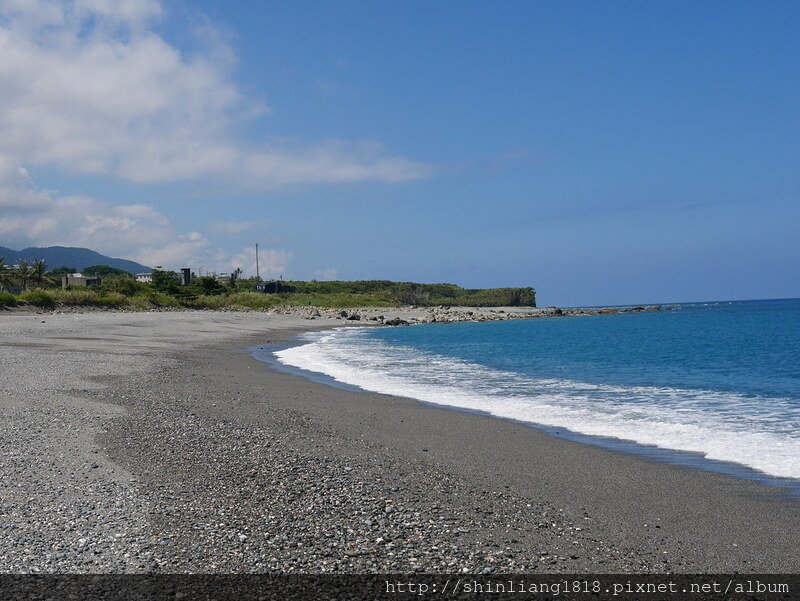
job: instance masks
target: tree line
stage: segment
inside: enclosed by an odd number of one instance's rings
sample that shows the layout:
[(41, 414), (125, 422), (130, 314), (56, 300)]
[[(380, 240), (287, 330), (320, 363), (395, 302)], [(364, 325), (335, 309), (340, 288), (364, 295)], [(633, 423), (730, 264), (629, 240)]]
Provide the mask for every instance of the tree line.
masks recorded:
[(102, 283), (97, 286), (51, 290), (60, 287), (62, 275), (77, 271), (69, 267), (61, 267), (48, 271), (45, 261), (22, 261), (11, 269), (0, 257), (0, 307), (22, 303), (49, 306), (61, 304), (110, 306), (216, 308), (235, 306), (262, 308), (283, 305), (314, 305), (326, 307), (389, 306), (415, 305), (420, 306), (536, 306), (534, 288), (503, 288), (467, 289), (451, 284), (425, 284), (382, 280), (360, 281), (283, 281), (257, 290), (255, 285), (264, 282), (257, 278), (242, 278), (238, 269), (224, 283), (213, 276), (192, 274), (189, 284), (182, 282), (178, 274), (172, 271), (156, 269), (152, 271), (150, 283), (138, 282), (131, 273), (105, 265), (95, 265), (82, 270), (88, 277), (102, 277)]
[(7, 265), (5, 261), (4, 257), (0, 257), (0, 291), (5, 290), (11, 291), (15, 286), (25, 291), (32, 285), (45, 286), (54, 284), (51, 276), (47, 273), (47, 265), (45, 261), (40, 259), (32, 261), (22, 260), (14, 267)]

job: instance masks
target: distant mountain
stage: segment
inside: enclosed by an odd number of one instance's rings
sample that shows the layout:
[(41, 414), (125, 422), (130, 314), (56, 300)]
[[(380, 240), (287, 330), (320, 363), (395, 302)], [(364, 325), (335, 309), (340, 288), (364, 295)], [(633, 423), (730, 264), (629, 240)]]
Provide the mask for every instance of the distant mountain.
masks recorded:
[(22, 260), (35, 260), (42, 259), (46, 262), (49, 269), (65, 266), (73, 267), (80, 270), (92, 265), (104, 264), (133, 273), (150, 272), (151, 268), (130, 260), (109, 257), (87, 248), (67, 247), (56, 246), (43, 248), (33, 247), (17, 251), (0, 246), (0, 257), (3, 257), (7, 265), (12, 265)]

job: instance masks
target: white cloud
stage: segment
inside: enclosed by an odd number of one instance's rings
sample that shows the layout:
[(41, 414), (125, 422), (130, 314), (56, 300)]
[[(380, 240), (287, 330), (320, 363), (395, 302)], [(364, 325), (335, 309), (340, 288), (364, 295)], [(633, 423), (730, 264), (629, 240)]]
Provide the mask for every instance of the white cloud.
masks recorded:
[(14, 207), (11, 202), (4, 202), (8, 197), (0, 190), (0, 206), (5, 207), (0, 214), (0, 238), (5, 246), (20, 248), (26, 246), (39, 244), (90, 247), (103, 253), (137, 260), (150, 264), (155, 261), (170, 264), (191, 258), (192, 254), (207, 246), (208, 242), (194, 235), (179, 235), (165, 217), (147, 205), (114, 205), (83, 196), (71, 196), (59, 197), (39, 192), (31, 192), (39, 202), (36, 206)]
[[(258, 264), (260, 276), (263, 278), (275, 277), (286, 274), (293, 255), (292, 251), (259, 248), (259, 259)], [(231, 269), (241, 268), (245, 276), (256, 275), (256, 268), (255, 247), (248, 247), (230, 257), (225, 257), (225, 260)]]
[(0, 240), (3, 246), (20, 248), (31, 245), (54, 245), (90, 247), (100, 252), (114, 256), (134, 259), (149, 265), (160, 264), (174, 266), (200, 257), (210, 245), (198, 232), (179, 234), (167, 218), (149, 205), (141, 204), (116, 205), (81, 195), (61, 196), (34, 188), (24, 169), (15, 168), (8, 162), (0, 159)]
[(128, 181), (142, 183), (212, 180), (247, 189), (268, 190), (285, 185), (374, 181), (394, 182), (423, 177), (430, 169), (425, 165), (407, 158), (387, 156), (380, 146), (327, 141), (303, 144), (244, 143), (233, 132), (267, 107), (243, 94), (229, 74), (236, 55), (207, 22), (198, 35), (201, 50), (190, 55), (173, 46), (152, 28), (163, 15), (162, 5), (154, 0), (0, 0), (0, 156), (18, 163), (54, 166), (82, 173), (109, 174)]
[(31, 185), (28, 172), (22, 167), (16, 165), (9, 159), (0, 155), (0, 210), (6, 211), (11, 210), (34, 210), (39, 209), (47, 205), (49, 197), (46, 193), (34, 189)]
[[(25, 172), (0, 161), (0, 244), (13, 248), (21, 248), (34, 245), (55, 245), (89, 247), (107, 255), (132, 259), (150, 266), (160, 265), (174, 269), (185, 266), (220, 272), (242, 267), (246, 274), (255, 274), (255, 260), (254, 249), (250, 248), (230, 253), (214, 245), (199, 232), (180, 233), (165, 216), (149, 205), (141, 204), (116, 205), (84, 196), (62, 196), (34, 189)], [(261, 249), (260, 254), (261, 273), (268, 277), (285, 273), (293, 255), (292, 251)], [(215, 225), (232, 232), (242, 232), (251, 225), (247, 222), (225, 222)]]
[(281, 147), (254, 149), (243, 158), (241, 167), (244, 185), (257, 188), (268, 188), (279, 182), (285, 185), (315, 183), (344, 183), (375, 180), (387, 182), (398, 182), (415, 179), (427, 175), (430, 169), (418, 162), (400, 157), (387, 157), (383, 155), (381, 145), (374, 143), (348, 143), (338, 140), (331, 140), (301, 149)]
[(190, 232), (189, 234), (181, 235), (161, 246), (145, 247), (138, 250), (133, 256), (137, 261), (154, 266), (162, 266), (175, 269), (188, 266), (195, 267), (203, 263), (208, 264), (206, 260), (209, 242), (197, 232)]
[[(380, 144), (329, 140), (301, 144), (275, 140), (245, 141), (238, 135), (251, 120), (269, 112), (263, 102), (244, 95), (231, 76), (237, 60), (224, 32), (206, 20), (196, 29), (196, 48), (190, 53), (177, 49), (154, 29), (165, 17), (164, 5), (157, 0), (0, 0), (0, 242), (7, 246), (50, 245), (87, 246), (104, 253), (173, 268), (188, 265), (225, 271), (240, 266), (247, 273), (256, 273), (251, 251), (228, 253), (216, 247), (199, 232), (181, 232), (152, 206), (134, 203), (121, 205), (81, 195), (63, 195), (36, 187), (25, 166), (52, 168), (74, 173), (104, 175), (139, 184), (192, 182), (249, 191), (268, 191), (280, 186), (371, 181), (396, 182), (427, 176), (430, 167), (414, 160), (388, 155)], [(261, 250), (261, 272), (268, 277), (286, 272), (293, 253), (287, 250)], [(211, 234), (241, 235), (253, 224), (232, 221), (210, 225)]]

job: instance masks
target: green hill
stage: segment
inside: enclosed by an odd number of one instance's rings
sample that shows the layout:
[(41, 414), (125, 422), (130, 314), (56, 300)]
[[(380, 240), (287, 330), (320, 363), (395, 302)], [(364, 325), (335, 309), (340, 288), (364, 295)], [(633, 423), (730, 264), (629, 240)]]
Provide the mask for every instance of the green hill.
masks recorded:
[(21, 260), (44, 260), (50, 269), (62, 266), (71, 266), (79, 271), (93, 265), (106, 265), (132, 273), (149, 272), (151, 268), (136, 262), (129, 260), (109, 257), (87, 248), (55, 246), (51, 247), (30, 247), (19, 251), (0, 246), (0, 257), (4, 258), (6, 264), (11, 265), (17, 263)]

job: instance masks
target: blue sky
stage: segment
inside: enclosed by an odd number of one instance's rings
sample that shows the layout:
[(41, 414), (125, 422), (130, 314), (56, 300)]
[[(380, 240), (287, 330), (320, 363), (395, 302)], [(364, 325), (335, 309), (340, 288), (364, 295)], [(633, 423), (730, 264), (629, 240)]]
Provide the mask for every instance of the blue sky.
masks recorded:
[(534, 285), (541, 304), (577, 305), (800, 296), (800, 160), (800, 40), (800, 6), (796, 3), (679, 2), (653, 3), (198, 2), (161, 4), (153, 0), (83, 0), (0, 4), (0, 87), (13, 91), (0, 101), (0, 131), (12, 131), (0, 145), (0, 246), (76, 244), (149, 263), (211, 269), (252, 268), (251, 245), (259, 242), (269, 272), (299, 278), (387, 278), (479, 286)]

